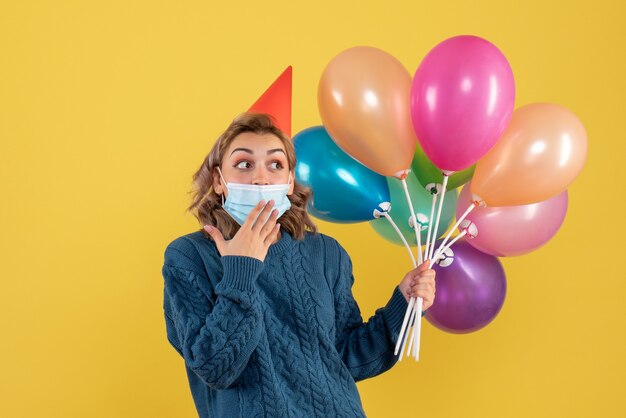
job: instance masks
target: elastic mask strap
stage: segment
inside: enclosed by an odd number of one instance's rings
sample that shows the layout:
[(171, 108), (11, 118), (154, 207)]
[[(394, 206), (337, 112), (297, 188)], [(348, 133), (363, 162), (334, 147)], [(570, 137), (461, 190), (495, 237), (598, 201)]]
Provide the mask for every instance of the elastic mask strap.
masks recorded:
[[(221, 170), (219, 166), (215, 167), (217, 168), (218, 172), (223, 183), (225, 188), (228, 190), (227, 184), (224, 178), (223, 177)], [(222, 203), (222, 207), (224, 204), (224, 193), (222, 193), (221, 195)]]

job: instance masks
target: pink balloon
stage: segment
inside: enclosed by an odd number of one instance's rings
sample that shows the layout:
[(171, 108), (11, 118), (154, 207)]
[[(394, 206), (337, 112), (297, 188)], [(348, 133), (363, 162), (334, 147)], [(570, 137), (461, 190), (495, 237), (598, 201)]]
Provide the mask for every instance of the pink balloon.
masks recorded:
[[(477, 236), (467, 241), (477, 249), (485, 253), (496, 256), (515, 256), (525, 254), (540, 248), (554, 236), (564, 221), (568, 205), (568, 195), (566, 190), (561, 193), (545, 201), (526, 205), (499, 207), (476, 207), (466, 218), (473, 222), (478, 230)], [(461, 216), (473, 200), (470, 185), (465, 185), (459, 197), (457, 209), (457, 217)]]
[(411, 93), (411, 113), (414, 129), (425, 153), (438, 168), (449, 171), (459, 171), (469, 167), (494, 146), (508, 125), (514, 108), (515, 92), (514, 78), (510, 65), (499, 49), (489, 42), (476, 36), (458, 36), (446, 40), (434, 47), (425, 57), (414, 75)]

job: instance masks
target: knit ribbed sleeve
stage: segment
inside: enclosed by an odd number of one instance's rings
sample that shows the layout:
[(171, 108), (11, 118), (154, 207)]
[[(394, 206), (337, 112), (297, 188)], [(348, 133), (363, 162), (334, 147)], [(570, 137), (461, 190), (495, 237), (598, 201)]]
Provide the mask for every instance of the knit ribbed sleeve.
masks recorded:
[(194, 257), (194, 247), (181, 238), (168, 246), (165, 252), (165, 260), (162, 270), (164, 281), (164, 305), (167, 333), (170, 342), (183, 357), (187, 365), (209, 386), (216, 389), (228, 388), (238, 378), (248, 362), (251, 354), (258, 344), (263, 330), (261, 309), (258, 300), (258, 293), (255, 283), (263, 267), (263, 263), (255, 258), (234, 256), (222, 257), (223, 276), (213, 288), (199, 257)]
[(354, 278), (352, 270), (352, 263), (347, 253), (334, 239), (326, 247), (326, 253), (328, 265), (338, 266), (335, 272), (334, 294), (337, 332), (336, 347), (354, 380), (358, 381), (378, 375), (390, 369), (397, 361), (397, 357), (393, 353), (395, 345), (408, 304), (396, 285), (386, 306), (379, 308), (367, 322), (363, 322), (359, 307), (353, 296), (352, 289)]

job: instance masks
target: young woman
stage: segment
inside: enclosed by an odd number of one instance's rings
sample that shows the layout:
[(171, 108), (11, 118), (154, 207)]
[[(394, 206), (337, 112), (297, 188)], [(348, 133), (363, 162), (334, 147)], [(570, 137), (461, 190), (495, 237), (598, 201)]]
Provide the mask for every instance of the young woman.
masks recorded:
[(200, 417), (365, 417), (355, 382), (380, 374), (391, 368), (397, 360), (393, 353), (410, 296), (422, 296), (424, 311), (433, 304), (435, 293), (434, 270), (427, 270), (427, 263), (407, 273), (393, 291), (387, 304), (364, 323), (351, 290), (354, 281), (350, 257), (337, 241), (317, 231), (306, 211), (309, 190), (296, 183), (294, 176), (296, 161), (293, 143), (273, 123), (269, 115), (245, 113), (235, 119), (219, 138), (195, 175), (193, 201), (189, 208), (203, 226), (202, 230), (179, 237), (168, 245), (162, 270), (164, 278), (164, 308), (168, 340), (184, 360), (193, 398)]

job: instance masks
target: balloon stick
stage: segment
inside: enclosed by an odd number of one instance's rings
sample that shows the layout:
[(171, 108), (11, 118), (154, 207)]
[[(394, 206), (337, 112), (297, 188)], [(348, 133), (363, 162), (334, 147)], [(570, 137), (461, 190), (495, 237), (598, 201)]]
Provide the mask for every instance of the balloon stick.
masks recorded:
[[(415, 302), (415, 298), (411, 297), (406, 311), (398, 338), (394, 352), (394, 355), (398, 355), (399, 350), (403, 340), (404, 334), (408, 321), (409, 317), (412, 312), (412, 309)], [(401, 354), (399, 360), (403, 359)]]
[(437, 250), (436, 254), (430, 264), (430, 269), (434, 264), (443, 254), (446, 251), (457, 241), (461, 238), (465, 236), (469, 239), (475, 238), (478, 234), (478, 229), (475, 223), (469, 220), (465, 220), (461, 222), (459, 227), (462, 229), (461, 233), (458, 235), (449, 243), (445, 247), (441, 247)]
[[(409, 322), (413, 324), (413, 332), (411, 335), (411, 344), (413, 344), (413, 339), (415, 339), (415, 344), (414, 351), (417, 350), (415, 357), (417, 361), (419, 357), (419, 351), (421, 331), (421, 316), (423, 301), (421, 297), (417, 297), (417, 303), (412, 306), (409, 306), (406, 313), (398, 343), (402, 340), (406, 320), (407, 316), (411, 318)], [(414, 210), (405, 177), (401, 179), (406, 198), (409, 206), (410, 212), (414, 218), (413, 227), (416, 236), (418, 259), (418, 264), (421, 265), (423, 261), (421, 243), (421, 227)], [(408, 339), (408, 330), (400, 352), (400, 361), (404, 353), (405, 347)], [(410, 310), (415, 307), (415, 311)]]
[[(416, 361), (419, 361), (419, 346), (421, 330), (421, 321), (417, 319), (417, 312), (422, 312), (422, 300), (420, 297), (418, 301), (414, 307), (415, 308), (412, 315), (412, 322), (414, 323), (413, 330), (407, 351), (407, 357), (413, 345), (412, 355)], [(415, 339), (415, 345), (412, 344)]]
[[(410, 351), (413, 344), (414, 339), (416, 340), (416, 344), (413, 348), (417, 347), (419, 340), (420, 333), (415, 330), (420, 328), (421, 322), (416, 316), (418, 311), (418, 305), (420, 305), (421, 298), (416, 298), (418, 299), (414, 305), (410, 317), (409, 325), (410, 323), (409, 329), (412, 327), (410, 343), (408, 348), (405, 353), (405, 349), (408, 339), (409, 332), (407, 329), (407, 336), (404, 341), (400, 354), (400, 359), (404, 355), (408, 356)], [(422, 307), (419, 307), (420, 312)]]
[[(389, 221), (402, 240), (409, 253), (414, 268), (417, 267), (415, 259), (409, 245), (401, 232), (391, 217), (388, 213), (391, 208), (390, 202), (381, 202), (373, 212), (373, 216), (378, 219), (383, 216)], [(406, 311), (396, 345), (394, 355), (397, 355), (405, 333), (409, 317), (411, 315), (413, 306), (415, 303), (415, 298), (411, 297)]]
[(426, 258), (432, 259), (433, 254), (435, 245), (434, 244), (437, 236), (437, 232), (440, 220), (443, 204), (446, 192), (447, 185), (449, 177), (449, 175), (443, 172), (443, 179), (441, 195), (441, 199), (439, 203), (438, 211), (432, 237), (432, 245), (429, 254)]
[(453, 233), (475, 207), (479, 205), (479, 203), (477, 202), (472, 202), (461, 217), (460, 217), (452, 228), (446, 236), (437, 250), (437, 252), (441, 252), (440, 250), (442, 249), (449, 239)]
[(423, 261), (422, 255), (421, 240), (421, 229), (419, 224), (417, 221), (416, 213), (415, 213), (407, 186), (406, 177), (401, 179), (401, 180), (410, 211), (411, 215), (415, 217), (414, 228), (413, 228), (415, 232), (417, 245), (418, 265), (421, 265)]
[(417, 267), (415, 258), (409, 245), (398, 227), (391, 217), (388, 212), (383, 212), (382, 215), (383, 216), (389, 221), (401, 239), (407, 250), (411, 259), (412, 263), (415, 269)]
[(429, 221), (427, 234), (427, 238), (425, 250), (425, 254), (428, 254), (431, 237), (432, 227), (435, 211), (435, 207), (440, 190), (441, 186), (438, 184), (434, 184), (430, 189), (432, 196), (432, 200), (431, 211)]

